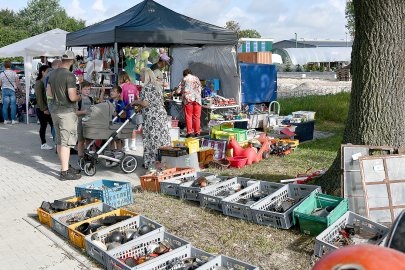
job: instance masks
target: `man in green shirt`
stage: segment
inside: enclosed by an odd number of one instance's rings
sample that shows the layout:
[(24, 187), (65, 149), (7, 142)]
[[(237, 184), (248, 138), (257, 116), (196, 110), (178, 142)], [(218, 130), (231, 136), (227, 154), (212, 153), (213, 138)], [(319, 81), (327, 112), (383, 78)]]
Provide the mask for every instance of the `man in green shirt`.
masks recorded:
[(77, 102), (82, 98), (77, 94), (76, 85), (76, 79), (73, 73), (69, 71), (75, 60), (75, 56), (73, 52), (68, 50), (62, 56), (62, 64), (60, 68), (53, 71), (48, 80), (47, 91), (48, 96), (52, 96), (53, 100), (52, 119), (55, 127), (56, 135), (56, 140), (57, 150), (61, 164), (61, 169), (60, 180), (76, 180), (81, 178), (80, 171), (75, 169), (69, 165), (70, 153), (70, 148), (73, 148), (77, 142), (77, 128), (78, 118), (76, 114), (77, 106)]

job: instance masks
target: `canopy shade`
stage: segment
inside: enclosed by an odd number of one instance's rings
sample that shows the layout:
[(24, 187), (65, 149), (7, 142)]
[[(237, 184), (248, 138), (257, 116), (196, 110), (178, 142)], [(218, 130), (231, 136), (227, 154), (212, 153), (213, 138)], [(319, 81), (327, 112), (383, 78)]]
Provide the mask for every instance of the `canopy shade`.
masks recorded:
[[(44, 56), (61, 56), (65, 51), (66, 47), (65, 45), (67, 32), (60, 29), (54, 29), (43, 33), (17, 42), (4, 47), (0, 48), (0, 58), (11, 57), (18, 57), (22, 56), (24, 59), (25, 87), (26, 95), (26, 110), (28, 113), (28, 104), (29, 96), (31, 85), (31, 76), (33, 68), (32, 63), (33, 57)], [(27, 116), (27, 124), (29, 119)]]
[(110, 45), (118, 42), (122, 46), (128, 45), (132, 46), (167, 47), (171, 45), (192, 45), (196, 46), (207, 45), (236, 45), (238, 40), (235, 32), (230, 30), (203, 22), (194, 19), (175, 12), (151, 0), (146, 0), (133, 7), (111, 18), (67, 35), (66, 46), (71, 47), (77, 46), (100, 45)]
[(17, 42), (4, 47), (0, 48), (0, 58), (8, 57), (31, 56), (35, 57), (38, 56), (58, 56), (62, 55), (66, 48), (65, 45), (67, 32), (63, 30), (59, 29), (54, 29), (43, 33)]

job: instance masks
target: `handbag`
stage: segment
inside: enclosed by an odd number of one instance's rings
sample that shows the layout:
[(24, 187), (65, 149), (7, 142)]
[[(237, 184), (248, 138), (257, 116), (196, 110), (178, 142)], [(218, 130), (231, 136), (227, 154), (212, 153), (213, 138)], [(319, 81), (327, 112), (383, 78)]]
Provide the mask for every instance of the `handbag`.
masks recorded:
[(3, 72), (9, 83), (13, 86), (15, 91), (20, 90), (15, 86), (14, 85), (10, 80), (4, 71)]

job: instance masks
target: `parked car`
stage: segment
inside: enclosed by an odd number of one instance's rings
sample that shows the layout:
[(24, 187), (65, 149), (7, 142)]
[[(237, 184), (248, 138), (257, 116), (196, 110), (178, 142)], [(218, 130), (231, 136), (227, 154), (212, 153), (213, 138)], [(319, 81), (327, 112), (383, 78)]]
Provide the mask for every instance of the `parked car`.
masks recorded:
[[(24, 68), (24, 63), (22, 62), (12, 62), (11, 70), (15, 71), (18, 75), (20, 80), (21, 79), (24, 78), (24, 73), (25, 75)], [(3, 63), (0, 63), (0, 72), (4, 71), (5, 69)]]

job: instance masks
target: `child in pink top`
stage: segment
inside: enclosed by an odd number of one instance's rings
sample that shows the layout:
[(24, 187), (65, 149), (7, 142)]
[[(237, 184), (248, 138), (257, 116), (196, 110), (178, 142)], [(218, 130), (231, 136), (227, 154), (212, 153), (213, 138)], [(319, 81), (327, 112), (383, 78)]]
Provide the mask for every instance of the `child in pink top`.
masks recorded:
[[(125, 104), (126, 105), (131, 103), (139, 98), (139, 92), (138, 88), (131, 80), (128, 74), (124, 71), (122, 71), (119, 75), (118, 81), (122, 89), (122, 97)], [(125, 139), (124, 144), (125, 142), (123, 150), (126, 151), (130, 149), (132, 150), (136, 150), (136, 130), (134, 130), (132, 135), (131, 146), (129, 146), (129, 139)], [(126, 114), (128, 118), (134, 113), (134, 108), (131, 108), (127, 110)], [(139, 129), (141, 128), (140, 126)]]

